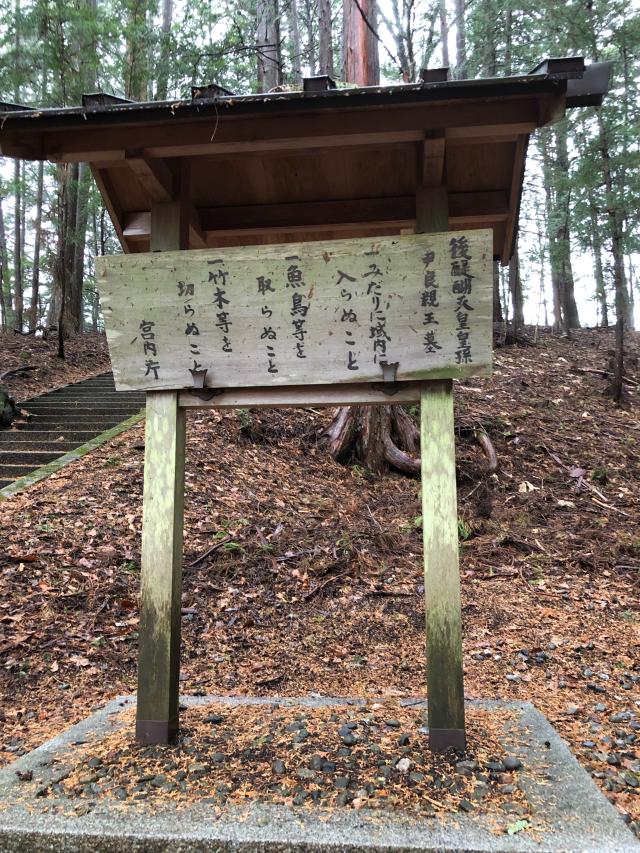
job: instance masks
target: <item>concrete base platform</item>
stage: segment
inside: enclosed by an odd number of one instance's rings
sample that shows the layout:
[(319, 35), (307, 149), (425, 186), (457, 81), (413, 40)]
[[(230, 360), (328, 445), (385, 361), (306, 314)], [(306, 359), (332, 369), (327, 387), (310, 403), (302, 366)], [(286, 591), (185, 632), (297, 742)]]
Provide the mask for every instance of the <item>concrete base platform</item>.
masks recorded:
[[(4, 853), (72, 853), (144, 853), (208, 851), (235, 853), (239, 851), (327, 853), (408, 853), (412, 851), (439, 853), (498, 851), (537, 851), (541, 853), (629, 853), (640, 850), (640, 845), (619, 815), (597, 788), (544, 717), (528, 703), (477, 702), (477, 706), (499, 714), (509, 708), (510, 713), (504, 727), (504, 747), (521, 758), (524, 765), (517, 778), (532, 809), (531, 827), (510, 836), (506, 828), (515, 821), (513, 815), (465, 813), (418, 819), (398, 812), (343, 809), (299, 808), (255, 803), (245, 807), (226, 807), (221, 813), (202, 802), (178, 809), (166, 802), (145, 813), (142, 803), (97, 800), (90, 813), (70, 816), (70, 801), (49, 796), (24, 801), (24, 786), (16, 775), (32, 772), (33, 779), (45, 785), (51, 780), (51, 760), (59, 761), (69, 747), (86, 743), (87, 747), (122, 724), (113, 714), (135, 703), (130, 697), (111, 701), (103, 710), (0, 771), (0, 850)], [(232, 704), (278, 704), (282, 706), (357, 705), (363, 701), (325, 698), (279, 699), (207, 697), (184, 699), (186, 705), (220, 702)]]

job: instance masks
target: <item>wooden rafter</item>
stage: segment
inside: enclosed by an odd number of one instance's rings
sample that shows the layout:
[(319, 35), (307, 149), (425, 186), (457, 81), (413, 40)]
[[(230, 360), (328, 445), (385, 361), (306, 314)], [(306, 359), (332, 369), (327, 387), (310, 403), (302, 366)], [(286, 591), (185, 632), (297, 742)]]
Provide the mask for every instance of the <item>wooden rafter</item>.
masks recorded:
[(515, 150), (512, 174), (509, 192), (508, 206), (509, 214), (506, 225), (504, 239), (501, 254), (501, 261), (503, 265), (509, 264), (518, 223), (520, 201), (526, 164), (526, 158), (529, 136), (523, 133), (518, 139)]
[(94, 164), (91, 167), (92, 173), (112, 222), (117, 235), (124, 251), (128, 254), (131, 250), (127, 237), (125, 233), (124, 215), (116, 200), (116, 197), (108, 175)]
[[(209, 234), (220, 236), (302, 230), (353, 231), (366, 226), (409, 228), (415, 223), (415, 195), (389, 198), (372, 198), (303, 203), (204, 208), (198, 211), (203, 237)], [(509, 212), (507, 196), (503, 191), (455, 193), (449, 195), (449, 221), (451, 227), (456, 227), (460, 221), (468, 225), (506, 221)], [(148, 240), (150, 231), (150, 218), (147, 210), (126, 214), (124, 233), (128, 240)]]

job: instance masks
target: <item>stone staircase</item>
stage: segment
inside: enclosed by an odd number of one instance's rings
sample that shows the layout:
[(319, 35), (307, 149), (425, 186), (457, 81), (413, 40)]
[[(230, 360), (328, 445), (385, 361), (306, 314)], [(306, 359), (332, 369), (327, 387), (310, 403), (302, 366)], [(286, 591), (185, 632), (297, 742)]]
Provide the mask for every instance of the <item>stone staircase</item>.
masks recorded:
[(145, 405), (145, 392), (116, 392), (112, 373), (109, 372), (42, 395), (22, 403), (20, 408), (30, 413), (32, 417), (29, 422), (20, 424), (17, 429), (0, 430), (0, 489), (42, 466), (55, 460), (105, 431), (138, 413)]

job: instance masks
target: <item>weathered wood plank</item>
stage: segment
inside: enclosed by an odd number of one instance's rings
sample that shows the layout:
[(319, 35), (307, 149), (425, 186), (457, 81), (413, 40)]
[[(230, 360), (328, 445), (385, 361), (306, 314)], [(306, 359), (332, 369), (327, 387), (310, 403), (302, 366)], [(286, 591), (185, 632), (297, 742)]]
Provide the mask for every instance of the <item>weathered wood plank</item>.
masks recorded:
[(453, 394), (451, 379), (426, 384), (421, 395), (421, 450), (425, 604), (426, 609), (428, 716), (430, 747), (438, 752), (453, 746), (463, 750), (465, 743), (465, 731), (461, 621), (455, 457)]
[[(118, 389), (183, 389), (201, 386), (221, 388), (379, 382), (386, 378), (384, 365), (396, 365), (394, 378), (399, 381), (468, 376), (489, 372), (491, 360), (492, 274), (492, 234), (488, 229), (465, 232), (179, 252), (99, 258), (99, 284), (115, 378)], [(165, 205), (157, 205), (151, 228), (164, 228)]]
[(387, 387), (382, 383), (338, 385), (319, 385), (276, 387), (230, 388), (203, 392), (199, 395), (189, 391), (180, 391), (179, 406), (190, 409), (217, 408), (255, 408), (259, 407), (276, 408), (305, 406), (328, 407), (347, 405), (380, 405), (399, 404), (419, 402), (421, 390), (424, 384), (418, 381), (403, 383), (391, 384)]
[[(147, 743), (168, 743), (178, 731), (178, 698), (180, 647), (185, 443), (186, 412), (178, 406), (178, 394), (174, 391), (149, 391), (146, 396), (145, 462), (144, 477), (140, 634), (136, 728), (136, 738)], [(152, 230), (152, 250), (180, 248), (186, 244), (188, 227), (179, 201), (153, 205), (151, 212)]]
[(176, 392), (149, 392), (146, 407), (145, 470), (143, 514), (140, 633), (136, 735), (139, 740), (149, 743), (166, 743), (174, 737), (178, 728), (178, 689), (179, 679), (184, 472), (185, 411), (178, 407)]

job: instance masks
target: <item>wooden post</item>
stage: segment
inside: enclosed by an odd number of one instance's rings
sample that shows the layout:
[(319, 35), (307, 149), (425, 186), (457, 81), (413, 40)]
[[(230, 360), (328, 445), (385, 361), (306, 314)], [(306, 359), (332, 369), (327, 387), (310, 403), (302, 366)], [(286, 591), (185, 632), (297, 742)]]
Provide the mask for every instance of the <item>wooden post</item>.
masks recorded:
[[(465, 745), (464, 699), (456, 486), (453, 394), (452, 379), (427, 383), (421, 394), (421, 470), (427, 663), (428, 715), (430, 748), (439, 753), (451, 747), (463, 750)], [(420, 149), (418, 166), (421, 179), (416, 191), (416, 233), (448, 231), (448, 202), (445, 161), (445, 140), (443, 135), (434, 135), (425, 139)]]
[[(136, 729), (136, 738), (143, 743), (169, 743), (178, 732), (178, 699), (180, 648), (185, 442), (185, 411), (179, 408), (178, 391), (151, 391), (146, 396), (145, 464), (144, 477), (140, 635)], [(184, 205), (178, 201), (152, 205), (151, 215), (151, 251), (166, 251), (188, 246), (188, 224), (185, 220)]]
[(465, 744), (464, 697), (462, 651), (460, 584), (459, 576), (454, 421), (452, 379), (428, 383), (421, 394), (421, 447), (425, 606), (426, 611), (428, 718), (430, 747), (435, 751), (443, 751), (452, 746), (463, 751)]

